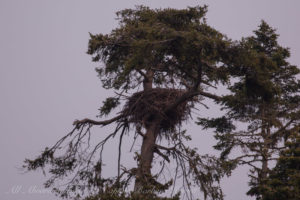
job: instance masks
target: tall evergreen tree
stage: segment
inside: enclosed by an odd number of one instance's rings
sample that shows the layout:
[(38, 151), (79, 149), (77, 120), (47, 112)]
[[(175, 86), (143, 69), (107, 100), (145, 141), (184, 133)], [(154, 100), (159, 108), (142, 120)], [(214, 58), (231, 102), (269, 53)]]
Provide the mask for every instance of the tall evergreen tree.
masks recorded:
[[(74, 176), (64, 189), (54, 188), (60, 196), (69, 198), (72, 193), (81, 196), (81, 192), (95, 190), (87, 199), (131, 199), (143, 199), (158, 198), (158, 194), (177, 184), (176, 180), (182, 180), (184, 191), (183, 195), (191, 199), (193, 195), (192, 188), (200, 188), (204, 195), (205, 199), (224, 199), (218, 183), (223, 175), (227, 173), (230, 166), (225, 165), (214, 157), (207, 155), (199, 155), (196, 150), (186, 145), (186, 141), (192, 139), (181, 128), (182, 122), (189, 119), (193, 107), (205, 98), (209, 98), (219, 102), (221, 98), (206, 91), (213, 85), (225, 83), (228, 79), (227, 69), (230, 58), (230, 51), (231, 43), (225, 36), (208, 25), (205, 19), (206, 7), (197, 7), (180, 10), (172, 9), (157, 9), (153, 10), (146, 7), (140, 6), (135, 9), (128, 9), (118, 12), (119, 27), (115, 29), (109, 34), (91, 34), (88, 49), (88, 54), (92, 55), (95, 62), (102, 62), (103, 66), (96, 69), (105, 89), (114, 90), (116, 95), (106, 99), (100, 110), (100, 117), (108, 115), (112, 109), (122, 106), (118, 115), (106, 121), (97, 121), (89, 119), (78, 120), (74, 122), (74, 129), (52, 147), (46, 149), (36, 160), (26, 160), (26, 166), (30, 171), (41, 167), (50, 166), (49, 172), (52, 176), (45, 186), (52, 187), (56, 181), (70, 174)], [(105, 178), (102, 174), (103, 161), (102, 154), (106, 141), (118, 135), (119, 142), (118, 170), (115, 177)], [(140, 151), (135, 152), (137, 167), (128, 169), (121, 165), (122, 141), (125, 135), (131, 136), (133, 141), (140, 137), (142, 142)], [(90, 130), (92, 126), (104, 126), (116, 123), (116, 129), (104, 139), (91, 148), (90, 143)], [(169, 163), (177, 166), (168, 181), (159, 182)], [(152, 169), (155, 154), (159, 160), (157, 167), (161, 169), (157, 173)], [(134, 180), (133, 196), (123, 192), (131, 186), (131, 180)], [(60, 151), (64, 143), (69, 145), (65, 152)], [(122, 192), (111, 194), (116, 188)], [(140, 191), (152, 191), (145, 195)]]
[[(258, 199), (262, 199), (262, 189), (269, 173), (270, 168), (269, 161), (277, 159), (279, 150), (283, 148), (282, 143), (297, 126), (294, 124), (299, 124), (299, 98), (300, 84), (296, 77), (299, 73), (299, 69), (295, 66), (289, 64), (287, 60), (290, 56), (289, 49), (281, 47), (277, 42), (278, 36), (273, 28), (272, 28), (265, 22), (263, 20), (254, 36), (242, 39), (240, 43), (239, 57), (234, 59), (235, 64), (231, 71), (235, 78), (230, 89), (232, 94), (225, 97), (223, 103), (224, 107), (227, 111), (226, 116), (220, 118), (210, 119), (199, 119), (199, 123), (206, 128), (216, 128), (216, 139), (219, 141), (215, 148), (222, 151), (221, 156), (225, 160), (234, 148), (242, 149), (242, 155), (235, 157), (231, 156), (230, 159), (233, 163), (244, 165), (248, 165), (251, 167), (250, 174), (250, 189), (247, 194), (250, 195), (255, 195)], [(239, 128), (233, 125), (233, 121)], [(244, 130), (240, 127), (246, 127)]]

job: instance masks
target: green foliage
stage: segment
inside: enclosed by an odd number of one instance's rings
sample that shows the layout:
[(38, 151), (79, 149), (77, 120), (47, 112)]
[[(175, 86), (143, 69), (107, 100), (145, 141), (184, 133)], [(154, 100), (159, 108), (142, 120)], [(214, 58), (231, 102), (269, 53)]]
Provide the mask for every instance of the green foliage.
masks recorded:
[(117, 107), (120, 103), (119, 98), (110, 97), (108, 98), (104, 101), (103, 102), (103, 106), (99, 109), (100, 111), (100, 116), (107, 115), (111, 112), (111, 110)]
[[(239, 56), (232, 59), (232, 65), (228, 68), (230, 72), (235, 79), (230, 88), (231, 94), (223, 97), (223, 109), (227, 111), (226, 115), (220, 118), (212, 119), (199, 119), (198, 124), (203, 126), (203, 128), (214, 128), (216, 132), (215, 137), (219, 142), (214, 147), (222, 152), (220, 157), (241, 165), (247, 164), (251, 167), (249, 195), (253, 195), (260, 199), (264, 196), (259, 188), (265, 187), (265, 181), (268, 175), (269, 170), (268, 165), (269, 160), (276, 159), (276, 154), (280, 149), (281, 141), (285, 139), (292, 131), (294, 126), (299, 123), (299, 103), (295, 102), (299, 100), (300, 83), (297, 77), (300, 71), (297, 67), (289, 64), (287, 60), (290, 56), (289, 49), (281, 47), (277, 42), (278, 36), (275, 32), (266, 22), (262, 21), (258, 29), (254, 31), (255, 35), (241, 40), (235, 51)], [(236, 157), (230, 158), (231, 152), (235, 148), (239, 148), (243, 151), (242, 155)], [(240, 128), (235, 130), (231, 122), (235, 123), (239, 122), (241, 126), (248, 126), (244, 130)]]
[(204, 130), (211, 127), (215, 127), (216, 128), (216, 132), (223, 133), (231, 132), (231, 131), (235, 130), (235, 127), (229, 119), (224, 116), (223, 117), (210, 119), (202, 118), (198, 118), (198, 120), (197, 124), (202, 126)]
[[(106, 66), (97, 70), (105, 88), (124, 89), (124, 90), (136, 88), (140, 84), (141, 78), (138, 72), (152, 68), (155, 68), (154, 81), (157, 85), (164, 85), (176, 80), (184, 79), (189, 83), (195, 78), (193, 73), (204, 59), (206, 63), (215, 64), (217, 60), (221, 62), (226, 56), (227, 48), (230, 44), (223, 35), (206, 24), (204, 16), (207, 10), (206, 7), (197, 7), (180, 10), (172, 9), (158, 9), (152, 10), (147, 7), (139, 6), (136, 10), (128, 9), (121, 11), (117, 13), (120, 23), (120, 27), (116, 28), (109, 34), (90, 34), (91, 38), (89, 42), (88, 54), (93, 55), (93, 61), (103, 61)], [(203, 73), (208, 81), (227, 81), (226, 73), (215, 73), (223, 69), (214, 70), (203, 64)]]
[(286, 149), (281, 152), (281, 155), (274, 169), (270, 173), (268, 180), (266, 180), (265, 187), (259, 188), (264, 195), (263, 200), (285, 199), (286, 200), (296, 200), (300, 199), (300, 132), (294, 132), (289, 138), (289, 139), (286, 143)]

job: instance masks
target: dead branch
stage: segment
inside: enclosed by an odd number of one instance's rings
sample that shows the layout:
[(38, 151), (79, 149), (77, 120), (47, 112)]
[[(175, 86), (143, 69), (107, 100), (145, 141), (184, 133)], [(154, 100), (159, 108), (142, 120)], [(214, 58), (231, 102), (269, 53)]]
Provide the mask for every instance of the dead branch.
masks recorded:
[(124, 114), (121, 114), (111, 119), (102, 121), (97, 121), (90, 119), (86, 118), (82, 120), (75, 120), (73, 123), (73, 125), (77, 128), (78, 128), (83, 125), (87, 124), (94, 125), (100, 125), (105, 126), (119, 120), (124, 117)]

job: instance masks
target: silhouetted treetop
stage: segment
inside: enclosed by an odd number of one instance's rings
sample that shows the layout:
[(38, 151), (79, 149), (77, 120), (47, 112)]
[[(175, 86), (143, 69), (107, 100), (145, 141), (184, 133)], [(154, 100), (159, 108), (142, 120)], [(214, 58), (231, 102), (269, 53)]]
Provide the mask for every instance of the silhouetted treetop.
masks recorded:
[(177, 86), (191, 86), (199, 79), (195, 76), (201, 64), (201, 70), (203, 82), (218, 82), (219, 80), (226, 81), (227, 79), (226, 73), (222, 73), (223, 58), (230, 43), (227, 41), (225, 36), (206, 24), (205, 15), (207, 11), (207, 7), (197, 7), (180, 10), (172, 9), (156, 9), (152, 10), (147, 7), (139, 6), (136, 10), (128, 9), (121, 11), (117, 13), (120, 25), (117, 29), (112, 30), (110, 34), (91, 34), (91, 38), (89, 42), (88, 54), (93, 55), (93, 61), (103, 61), (105, 65), (97, 69), (99, 76), (104, 84), (105, 88), (126, 89), (136, 88), (146, 76), (146, 72), (150, 70), (153, 71), (153, 82), (155, 86), (162, 86), (169, 87), (177, 84)]

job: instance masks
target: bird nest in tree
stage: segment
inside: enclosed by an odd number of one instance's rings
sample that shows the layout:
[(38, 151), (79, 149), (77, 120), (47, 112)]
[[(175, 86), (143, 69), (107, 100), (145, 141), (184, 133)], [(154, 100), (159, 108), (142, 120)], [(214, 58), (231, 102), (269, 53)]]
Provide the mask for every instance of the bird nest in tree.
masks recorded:
[(193, 98), (185, 101), (167, 112), (163, 112), (167, 109), (166, 108), (176, 102), (177, 99), (182, 96), (185, 90), (172, 89), (160, 88), (156, 88), (145, 91), (138, 92), (129, 97), (127, 102), (124, 108), (123, 113), (127, 116), (129, 121), (143, 126), (147, 128), (149, 126), (157, 119), (160, 118), (160, 132), (170, 132), (175, 130), (176, 126), (187, 120), (189, 117), (195, 101), (197, 101), (197, 98)]

